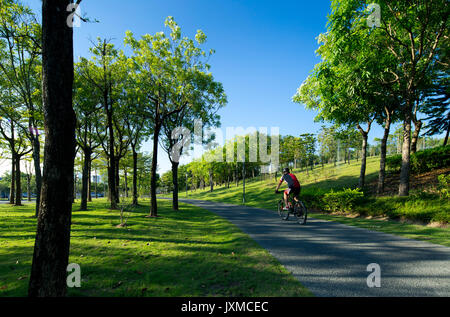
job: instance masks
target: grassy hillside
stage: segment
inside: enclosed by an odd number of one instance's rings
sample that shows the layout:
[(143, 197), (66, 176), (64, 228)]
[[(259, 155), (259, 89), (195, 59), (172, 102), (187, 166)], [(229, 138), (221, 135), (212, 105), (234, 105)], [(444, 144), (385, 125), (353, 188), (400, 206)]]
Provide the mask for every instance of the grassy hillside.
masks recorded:
[[(435, 179), (439, 173), (448, 173), (450, 169), (438, 170), (431, 174), (415, 175), (411, 177), (413, 189), (409, 197), (390, 196), (391, 192), (382, 197), (376, 197), (370, 194), (375, 190), (378, 177), (379, 163), (379, 158), (373, 157), (367, 160), (366, 180), (367, 188), (364, 198), (348, 215), (384, 218), (384, 220), (352, 219), (335, 214), (331, 215), (329, 210), (323, 214), (316, 214), (315, 217), (326, 219), (400, 235), (450, 246), (450, 229), (447, 224), (450, 219), (450, 205), (448, 199), (442, 199), (435, 192)], [(320, 202), (324, 194), (333, 190), (337, 191), (346, 188), (356, 188), (360, 171), (360, 162), (353, 161), (349, 164), (329, 164), (309, 172), (294, 170), (302, 185), (301, 197), (311, 209), (322, 212), (326, 211)], [(257, 178), (246, 181), (246, 205), (261, 208), (274, 210), (278, 200), (283, 196), (274, 194), (277, 183), (273, 175), (269, 180), (266, 175), (266, 179)], [(242, 182), (237, 187), (231, 183), (230, 188), (222, 187), (215, 187), (212, 193), (208, 189), (189, 192), (187, 197), (193, 199), (217, 201), (232, 204), (242, 204), (243, 193)], [(409, 223), (400, 223), (396, 220), (423, 224), (434, 222), (441, 224), (439, 229)], [(390, 175), (387, 180), (387, 187), (394, 187), (398, 175)], [(181, 191), (180, 198), (186, 198), (186, 193)]]
[[(356, 187), (360, 171), (360, 162), (354, 161), (349, 164), (338, 164), (335, 168), (334, 164), (328, 164), (323, 167), (316, 167), (312, 172), (299, 169), (292, 171), (298, 178), (302, 186), (302, 194), (324, 193), (332, 189), (338, 189), (346, 187)], [(266, 175), (266, 179), (259, 177), (252, 179), (246, 180), (246, 205), (256, 207), (270, 209), (274, 208), (281, 195), (274, 195), (277, 183), (274, 176), (270, 178)], [(241, 181), (237, 187), (232, 183), (229, 188), (224, 187), (215, 187), (214, 191), (210, 193), (209, 188), (188, 193), (188, 198), (218, 201), (233, 204), (242, 204), (243, 190)], [(367, 159), (366, 182), (376, 180), (379, 167), (379, 158), (373, 158)], [(181, 191), (180, 198), (186, 198), (186, 193)], [(277, 180), (282, 176), (279, 173)]]

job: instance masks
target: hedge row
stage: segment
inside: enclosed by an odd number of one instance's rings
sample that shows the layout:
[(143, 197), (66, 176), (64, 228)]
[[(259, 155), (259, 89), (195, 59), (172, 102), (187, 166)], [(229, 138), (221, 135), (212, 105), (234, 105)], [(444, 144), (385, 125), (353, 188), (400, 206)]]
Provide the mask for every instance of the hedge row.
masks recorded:
[[(416, 152), (417, 153), (411, 154), (410, 160), (411, 168), (411, 172), (415, 174), (427, 172), (432, 170), (446, 167), (450, 166), (450, 145), (446, 145), (448, 146), (443, 146)], [(389, 171), (395, 172), (399, 172), (401, 168), (402, 161), (402, 157), (399, 153), (399, 155), (394, 155), (386, 158), (386, 165)]]
[(355, 207), (363, 203), (364, 201), (364, 193), (358, 189), (342, 189), (344, 190), (336, 191), (332, 190), (328, 192), (323, 190), (315, 191), (302, 192), (301, 197), (306, 202), (308, 206), (320, 209), (324, 211), (331, 212), (345, 212), (349, 213), (353, 212)]
[(407, 219), (426, 223), (433, 222), (450, 223), (450, 206), (448, 198), (441, 197), (437, 194), (420, 193), (406, 197), (383, 197), (379, 198), (371, 197), (365, 197), (363, 192), (358, 189), (343, 189), (345, 190), (328, 192), (318, 191), (306, 191), (300, 195), (308, 206), (326, 212), (339, 212), (359, 214), (369, 216), (386, 216), (392, 219)]

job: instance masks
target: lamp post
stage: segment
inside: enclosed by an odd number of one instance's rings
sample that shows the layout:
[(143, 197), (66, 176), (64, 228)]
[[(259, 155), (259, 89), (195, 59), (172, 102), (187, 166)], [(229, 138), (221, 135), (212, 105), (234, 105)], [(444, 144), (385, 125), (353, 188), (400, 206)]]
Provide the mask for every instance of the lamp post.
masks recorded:
[(243, 204), (245, 204), (245, 160), (243, 163)]
[(188, 197), (188, 173), (186, 173), (186, 197)]

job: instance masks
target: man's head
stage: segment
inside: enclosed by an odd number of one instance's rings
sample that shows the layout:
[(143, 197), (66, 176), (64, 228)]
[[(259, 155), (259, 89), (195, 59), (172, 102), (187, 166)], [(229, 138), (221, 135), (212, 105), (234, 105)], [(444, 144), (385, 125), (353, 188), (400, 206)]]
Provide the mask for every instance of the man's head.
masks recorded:
[(290, 173), (290, 169), (288, 168), (284, 168), (283, 170), (283, 174), (289, 174)]

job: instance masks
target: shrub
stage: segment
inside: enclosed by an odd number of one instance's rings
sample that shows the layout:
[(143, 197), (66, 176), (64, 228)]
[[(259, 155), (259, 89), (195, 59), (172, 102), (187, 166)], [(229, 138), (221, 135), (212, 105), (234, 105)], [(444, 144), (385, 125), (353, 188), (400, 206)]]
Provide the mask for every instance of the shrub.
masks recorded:
[(383, 197), (377, 198), (375, 203), (371, 204), (367, 207), (372, 209), (372, 211), (381, 215), (385, 215), (392, 219), (400, 219), (416, 221), (427, 223), (434, 221), (445, 223), (450, 219), (450, 215), (448, 206), (448, 203), (439, 198), (439, 195), (431, 193), (421, 192), (405, 197)]
[(303, 189), (303, 187), (300, 196), (302, 201), (303, 200), (309, 208), (317, 208), (322, 209), (323, 207), (323, 203), (322, 199), (326, 191), (322, 189)]
[[(450, 145), (429, 149), (417, 152), (411, 155), (410, 161), (411, 165), (411, 172), (416, 174), (430, 171), (436, 169), (442, 168), (450, 166)], [(402, 155), (394, 155), (386, 158), (386, 165), (388, 169), (393, 172), (397, 172), (400, 171), (402, 162)]]
[(323, 196), (323, 201), (325, 209), (330, 211), (351, 212), (357, 204), (361, 202), (365, 194), (358, 189), (351, 190), (353, 189), (343, 189), (345, 190), (335, 192), (333, 190)]
[(439, 182), (438, 186), (438, 190), (441, 197), (442, 198), (450, 198), (450, 174), (448, 175), (442, 174), (438, 176), (438, 182)]
[(400, 172), (401, 168), (402, 160), (402, 156), (400, 155), (391, 155), (393, 156), (386, 157), (386, 166), (388, 170), (395, 173)]
[(444, 211), (437, 213), (432, 217), (432, 221), (438, 222), (446, 224), (450, 223), (450, 212), (447, 210), (448, 211)]

